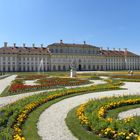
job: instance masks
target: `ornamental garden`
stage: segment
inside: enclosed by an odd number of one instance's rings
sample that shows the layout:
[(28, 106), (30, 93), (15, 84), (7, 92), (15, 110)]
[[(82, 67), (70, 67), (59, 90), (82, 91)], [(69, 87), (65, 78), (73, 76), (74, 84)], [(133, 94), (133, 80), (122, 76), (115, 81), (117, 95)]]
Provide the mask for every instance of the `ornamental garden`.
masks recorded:
[[(119, 114), (134, 109), (140, 108), (140, 97), (138, 94), (132, 95), (126, 95), (124, 94), (116, 96), (110, 96), (110, 91), (114, 92), (115, 91), (119, 93), (122, 90), (128, 90), (124, 88), (126, 83), (137, 82), (135, 83), (140, 84), (140, 77), (139, 73), (132, 75), (127, 75), (126, 72), (117, 73), (113, 72), (103, 73), (83, 73), (77, 74), (77, 76), (73, 78), (69, 78), (69, 73), (62, 72), (49, 73), (17, 73), (15, 78), (0, 95), (0, 103), (3, 99), (7, 99), (7, 104), (0, 106), (0, 140), (39, 140), (43, 139), (38, 133), (37, 123), (41, 114), (50, 107), (56, 103), (61, 102), (65, 99), (71, 99), (77, 95), (80, 101), (81, 96), (93, 94), (97, 94), (99, 98), (90, 98), (78, 106), (69, 111), (65, 120), (63, 120), (67, 126), (73, 136), (80, 140), (108, 140), (112, 139), (117, 140), (140, 140), (140, 121), (139, 116), (135, 115), (128, 115), (123, 118), (119, 117)], [(109, 94), (104, 97), (100, 94), (104, 92)], [(11, 100), (16, 97), (21, 97), (18, 99), (12, 102)], [(3, 80), (11, 76), (11, 75), (6, 76), (0, 80)]]

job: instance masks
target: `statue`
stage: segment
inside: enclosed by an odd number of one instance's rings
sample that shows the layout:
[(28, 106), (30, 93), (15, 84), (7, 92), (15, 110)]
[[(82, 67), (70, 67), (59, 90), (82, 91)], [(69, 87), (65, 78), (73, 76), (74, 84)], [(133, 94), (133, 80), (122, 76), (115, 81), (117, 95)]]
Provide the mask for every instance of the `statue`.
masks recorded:
[(133, 76), (133, 71), (131, 70), (129, 70), (128, 73), (129, 76)]
[(130, 74), (132, 77), (133, 75), (133, 71), (131, 69)]
[(70, 65), (70, 75), (71, 79), (72, 77), (76, 77), (76, 62), (77, 61), (73, 60)]

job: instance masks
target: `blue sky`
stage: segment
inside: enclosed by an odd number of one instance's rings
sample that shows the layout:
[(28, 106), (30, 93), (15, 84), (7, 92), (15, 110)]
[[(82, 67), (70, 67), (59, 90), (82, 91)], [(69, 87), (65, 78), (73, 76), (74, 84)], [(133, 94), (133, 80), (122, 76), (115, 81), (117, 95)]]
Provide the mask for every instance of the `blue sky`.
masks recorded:
[(88, 44), (92, 44), (100, 47), (107, 48), (129, 48), (127, 49), (140, 54), (140, 0), (0, 0), (0, 45), (2, 46), (4, 41), (6, 41), (10, 44), (17, 43), (17, 45), (21, 45), (25, 43), (30, 46), (33, 42), (37, 45), (43, 44), (47, 45), (51, 43), (58, 42), (61, 38), (66, 43), (83, 43), (84, 39)]

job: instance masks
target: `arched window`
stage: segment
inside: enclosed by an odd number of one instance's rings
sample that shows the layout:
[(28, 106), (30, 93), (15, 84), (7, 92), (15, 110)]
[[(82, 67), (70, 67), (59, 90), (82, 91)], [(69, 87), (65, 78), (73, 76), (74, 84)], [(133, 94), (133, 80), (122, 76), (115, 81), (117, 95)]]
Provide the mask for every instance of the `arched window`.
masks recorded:
[(58, 53), (58, 49), (56, 49), (55, 52)]
[(66, 69), (65, 64), (63, 67), (64, 72)]
[(5, 66), (3, 66), (3, 71), (5, 71)]
[(15, 71), (15, 67), (13, 65), (13, 73)]
[(56, 67), (57, 66), (53, 65), (53, 70), (56, 71)]
[(91, 68), (90, 64), (89, 66), (88, 64), (88, 70), (92, 69)]
[(8, 72), (10, 72), (10, 66), (8, 66)]
[(27, 71), (31, 71), (29, 69), (29, 66), (27, 66)]
[(61, 70), (61, 66), (59, 64), (58, 68), (59, 72)]

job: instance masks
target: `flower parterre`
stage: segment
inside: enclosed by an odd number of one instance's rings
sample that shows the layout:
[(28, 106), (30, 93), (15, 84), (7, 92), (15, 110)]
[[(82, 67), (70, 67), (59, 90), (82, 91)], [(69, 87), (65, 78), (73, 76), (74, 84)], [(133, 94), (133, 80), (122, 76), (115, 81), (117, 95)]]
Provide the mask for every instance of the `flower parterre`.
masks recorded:
[[(115, 85), (116, 86), (110, 85), (106, 85), (102, 86), (93, 86), (82, 88), (78, 88), (74, 89), (64, 90), (63, 92), (59, 93), (60, 92), (50, 95), (44, 99), (40, 100), (36, 102), (33, 102), (25, 106), (22, 111), (21, 111), (17, 117), (17, 118), (14, 124), (13, 125), (14, 132), (13, 139), (14, 140), (25, 140), (25, 139), (22, 133), (22, 125), (26, 120), (28, 116), (34, 109), (43, 104), (46, 103), (51, 100), (64, 96), (79, 93), (97, 90), (101, 88), (105, 90), (106, 88), (106, 90), (111, 89), (115, 89), (119, 88)], [(85, 117), (85, 121), (86, 123), (86, 119)]]
[(88, 125), (89, 124), (88, 119), (84, 114), (85, 106), (86, 108), (86, 103), (81, 105), (80, 106), (77, 110), (77, 112), (76, 112), (79, 119), (80, 121), (81, 119), (81, 123), (84, 124)]
[(35, 90), (33, 91), (39, 90), (53, 88), (64, 86), (73, 86), (80, 85), (88, 83), (88, 81), (86, 80), (77, 79), (65, 78), (49, 78), (45, 79), (42, 79), (38, 80), (39, 85), (25, 85), (24, 86), (23, 81), (21, 83), (17, 82), (12, 84), (10, 87), (9, 91), (10, 93), (14, 93), (23, 92), (31, 91)]
[(105, 114), (107, 111), (108, 110), (117, 108), (123, 106), (128, 105), (139, 104), (140, 103), (140, 99), (131, 99), (127, 100), (115, 102), (112, 102), (108, 104), (101, 107), (100, 108), (98, 112), (98, 117), (101, 118), (105, 118)]
[(43, 99), (37, 102), (33, 102), (25, 106), (25, 107), (18, 116), (16, 120), (16, 121), (13, 126), (14, 132), (13, 140), (25, 140), (24, 136), (22, 134), (22, 125), (27, 118), (29, 113), (31, 112), (36, 108), (42, 104), (48, 102), (48, 101), (56, 98), (59, 97), (63, 96), (63, 94), (53, 94), (55, 95), (51, 95), (46, 98), (47, 99)]
[[(132, 123), (134, 120), (134, 118), (132, 117), (127, 118), (123, 120), (113, 120), (113, 118), (106, 118), (107, 109), (108, 110), (118, 108), (118, 107), (128, 105), (140, 104), (140, 99), (129, 99), (127, 100), (115, 102), (112, 102), (103, 106), (101, 106), (97, 112), (96, 114), (94, 110), (94, 113), (93, 112), (91, 113), (95, 115), (92, 115), (93, 118), (91, 119), (94, 119), (100, 123), (101, 126), (103, 122), (103, 127), (100, 127), (100, 128), (96, 130), (96, 123), (97, 123), (98, 126), (98, 123), (88, 119), (92, 117), (90, 115), (90, 117), (86, 115), (85, 114), (87, 107), (89, 110), (88, 106), (89, 102), (84, 104), (83, 104), (79, 107), (78, 108), (76, 112), (77, 116), (82, 124), (86, 125), (91, 128), (92, 131), (98, 135), (102, 137), (106, 137), (110, 139), (123, 140), (129, 139), (134, 140), (138, 140), (140, 139), (139, 132), (134, 129), (129, 130), (131, 131), (125, 131), (125, 129), (120, 129), (123, 131), (118, 131), (116, 127), (114, 129), (112, 123), (115, 123), (115, 126), (116, 126), (120, 123), (122, 123), (122, 125), (126, 126), (126, 130), (127, 128), (128, 130), (127, 125), (129, 125), (129, 124), (133, 126)], [(85, 120), (86, 117), (86, 122)]]

